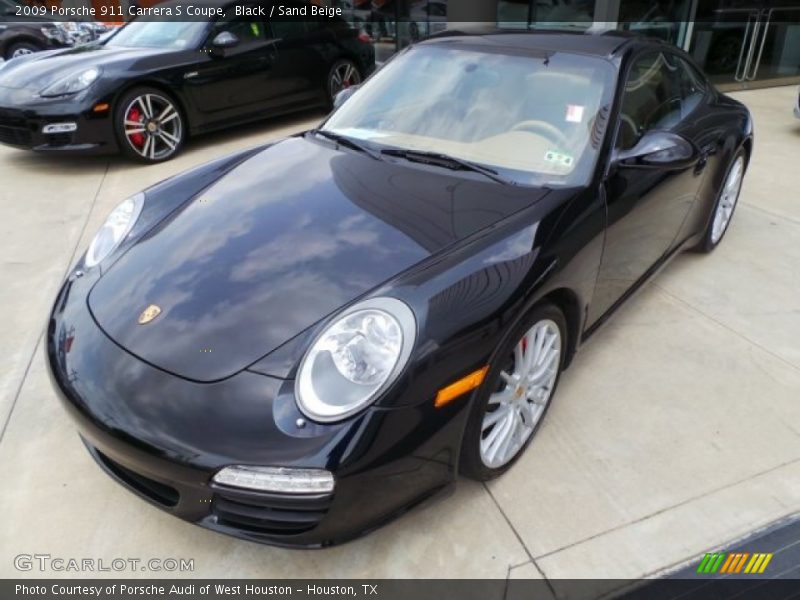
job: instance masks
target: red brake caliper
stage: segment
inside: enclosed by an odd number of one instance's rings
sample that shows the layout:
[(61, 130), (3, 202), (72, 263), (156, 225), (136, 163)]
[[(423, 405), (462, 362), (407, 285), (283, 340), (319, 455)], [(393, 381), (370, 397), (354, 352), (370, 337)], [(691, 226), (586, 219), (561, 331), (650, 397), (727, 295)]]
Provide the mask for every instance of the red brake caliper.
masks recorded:
[[(127, 116), (127, 120), (134, 122), (139, 122), (142, 115), (140, 111), (137, 107), (132, 107), (129, 111)], [(144, 145), (145, 141), (145, 136), (141, 133), (132, 133), (129, 137), (133, 144), (140, 147)]]

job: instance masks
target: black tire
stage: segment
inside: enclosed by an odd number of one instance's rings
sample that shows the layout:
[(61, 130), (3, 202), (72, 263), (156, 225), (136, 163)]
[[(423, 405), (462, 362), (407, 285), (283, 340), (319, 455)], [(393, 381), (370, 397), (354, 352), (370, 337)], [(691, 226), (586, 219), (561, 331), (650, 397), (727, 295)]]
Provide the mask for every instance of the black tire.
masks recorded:
[(362, 82), (363, 77), (359, 68), (353, 60), (343, 58), (335, 61), (329, 71), (326, 81), (326, 91), (329, 107), (333, 107), (333, 100), (337, 93), (347, 87), (358, 85)]
[(8, 60), (15, 57), (15, 55), (22, 55), (41, 51), (43, 48), (34, 43), (26, 41), (20, 41), (11, 44), (7, 47), (4, 58)]
[(715, 218), (726, 191), (726, 185), (733, 169), (739, 159), (742, 159), (742, 179), (746, 173), (747, 163), (747, 156), (744, 150), (740, 149), (734, 156), (726, 168), (725, 175), (722, 181), (723, 182), (717, 194), (708, 222), (707, 226), (700, 241), (692, 250), (696, 252), (705, 253), (709, 253), (716, 248), (725, 236), (735, 213), (741, 188), (741, 183), (734, 199), (733, 208), (721, 234), (717, 239), (714, 239), (714, 230)]
[[(467, 477), (480, 481), (485, 481), (497, 477), (509, 469), (520, 458), (536, 435), (554, 398), (564, 363), (568, 344), (568, 333), (566, 320), (562, 311), (553, 304), (545, 303), (535, 307), (522, 319), (507, 332), (491, 359), (489, 369), (482, 385), (475, 393), (462, 442), (460, 462), (460, 472)], [(560, 351), (555, 379), (550, 390), (548, 399), (528, 438), (509, 461), (498, 467), (487, 466), (482, 458), (480, 447), (483, 436), (483, 420), (487, 412), (490, 396), (506, 385), (501, 379), (500, 372), (507, 367), (509, 360), (513, 355), (515, 347), (525, 334), (538, 323), (547, 320), (554, 322), (558, 327), (560, 335)]]
[[(187, 125), (179, 104), (170, 94), (155, 88), (142, 86), (131, 89), (120, 98), (115, 107), (114, 114), (114, 128), (121, 151), (131, 159), (148, 164), (163, 162), (171, 159), (180, 152), (185, 142)], [(127, 129), (131, 134), (126, 133), (126, 115), (142, 122), (142, 131), (129, 125)], [(154, 131), (148, 130), (150, 121), (156, 123)], [(148, 99), (151, 110), (151, 118), (147, 118)], [(172, 108), (167, 112), (167, 104)], [(158, 119), (163, 115), (163, 120)]]

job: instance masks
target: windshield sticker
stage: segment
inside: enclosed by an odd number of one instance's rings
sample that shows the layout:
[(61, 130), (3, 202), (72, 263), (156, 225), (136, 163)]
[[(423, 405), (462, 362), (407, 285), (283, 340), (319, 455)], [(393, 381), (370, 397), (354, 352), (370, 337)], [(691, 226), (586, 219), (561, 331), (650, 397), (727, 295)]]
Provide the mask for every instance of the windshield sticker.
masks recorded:
[(582, 122), (583, 115), (584, 111), (584, 106), (568, 104), (566, 111), (566, 121), (569, 122), (578, 123)]
[(571, 155), (553, 150), (548, 150), (545, 154), (544, 160), (548, 162), (559, 164), (566, 167), (571, 167), (573, 163), (573, 158)]

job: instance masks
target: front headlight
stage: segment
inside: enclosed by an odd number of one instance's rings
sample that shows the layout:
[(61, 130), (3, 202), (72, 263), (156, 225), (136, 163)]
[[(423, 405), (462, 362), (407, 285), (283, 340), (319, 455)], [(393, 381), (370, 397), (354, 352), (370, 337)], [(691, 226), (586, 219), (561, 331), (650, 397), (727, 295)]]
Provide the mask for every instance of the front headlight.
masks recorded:
[(58, 96), (75, 93), (86, 89), (98, 78), (101, 72), (100, 67), (92, 67), (85, 70), (73, 73), (61, 79), (50, 85), (40, 92), (40, 95), (44, 97)]
[(105, 222), (94, 236), (84, 257), (84, 266), (90, 268), (102, 262), (125, 238), (133, 227), (141, 212), (144, 200), (144, 194), (140, 193), (127, 199), (120, 204), (110, 213)]
[(310, 419), (321, 422), (332, 422), (342, 420), (358, 412), (370, 404), (395, 380), (407, 363), (416, 338), (416, 320), (412, 311), (404, 302), (393, 298), (383, 297), (362, 301), (349, 308), (328, 325), (314, 340), (302, 361), (296, 377), (295, 390), (299, 408)]

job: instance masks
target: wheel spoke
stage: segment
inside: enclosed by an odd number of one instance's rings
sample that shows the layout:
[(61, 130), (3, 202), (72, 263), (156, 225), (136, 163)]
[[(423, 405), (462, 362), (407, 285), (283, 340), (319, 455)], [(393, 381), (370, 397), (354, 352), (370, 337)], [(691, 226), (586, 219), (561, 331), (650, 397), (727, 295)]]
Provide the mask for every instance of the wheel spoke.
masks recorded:
[(158, 135), (158, 136), (169, 148), (174, 150), (176, 146), (176, 143), (170, 140), (168, 134), (167, 133), (162, 131)]
[(142, 149), (140, 153), (141, 155), (147, 157), (148, 153), (148, 151), (152, 143), (152, 137), (147, 135), (144, 146)]
[(510, 409), (509, 405), (501, 405), (498, 409), (490, 413), (487, 413), (483, 420), (482, 427), (482, 431), (486, 431), (493, 425), (494, 425), (507, 416)]
[(511, 413), (509, 412), (504, 417), (490, 432), (485, 440), (484, 439), (487, 456), (491, 462), (495, 461), (496, 455), (499, 447), (503, 442), (510, 429), (513, 424), (513, 420), (511, 417)]
[(138, 133), (142, 133), (146, 132), (144, 127), (139, 127), (137, 128), (126, 128), (125, 132), (127, 136), (131, 136)]
[(490, 395), (489, 400), (489, 404), (496, 404), (511, 400), (513, 397), (513, 388), (508, 388), (501, 391), (496, 392)]

